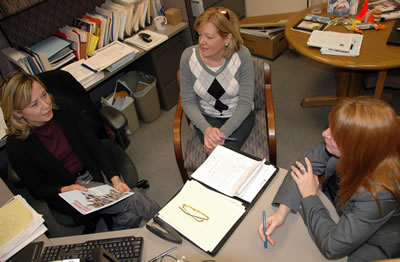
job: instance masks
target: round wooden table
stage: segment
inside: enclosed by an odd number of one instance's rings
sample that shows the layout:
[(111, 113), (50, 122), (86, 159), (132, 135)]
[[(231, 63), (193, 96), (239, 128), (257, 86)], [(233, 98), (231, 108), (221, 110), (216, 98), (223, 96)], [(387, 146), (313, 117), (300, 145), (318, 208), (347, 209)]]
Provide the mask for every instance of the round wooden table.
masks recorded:
[[(319, 48), (308, 47), (306, 43), (311, 34), (308, 34), (290, 29), (306, 15), (311, 13), (312, 6), (292, 16), (285, 27), (285, 35), (290, 45), (301, 54), (315, 61), (332, 66), (339, 69), (336, 96), (330, 96), (312, 97), (304, 98), (301, 103), (302, 106), (310, 106), (333, 105), (337, 103), (338, 98), (348, 96), (355, 96), (359, 95), (362, 76), (362, 72), (368, 70), (379, 70), (378, 78), (374, 96), (378, 98), (391, 99), (391, 95), (383, 97), (383, 91), (384, 83), (388, 69), (400, 68), (400, 47), (386, 45), (386, 42), (392, 30), (395, 20), (383, 22), (387, 27), (387, 29), (378, 31), (373, 29), (363, 31), (363, 40), (360, 52), (360, 56), (356, 57), (325, 55), (321, 54)], [(344, 26), (335, 26), (331, 25), (324, 31), (347, 32), (353, 33), (347, 30)], [(322, 5), (322, 12), (321, 16), (331, 17), (326, 11), (326, 4)]]

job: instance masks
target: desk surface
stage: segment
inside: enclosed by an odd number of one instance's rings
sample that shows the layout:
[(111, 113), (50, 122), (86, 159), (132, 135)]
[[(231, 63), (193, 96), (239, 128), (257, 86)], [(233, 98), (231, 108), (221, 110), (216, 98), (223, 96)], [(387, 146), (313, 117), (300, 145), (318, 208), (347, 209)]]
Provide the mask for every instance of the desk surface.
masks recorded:
[[(101, 83), (120, 71), (128, 65), (141, 57), (152, 50), (152, 49), (146, 51), (138, 47), (134, 46), (134, 47), (140, 51), (136, 54), (134, 58), (121, 65), (118, 69), (114, 70), (111, 72), (104, 71), (105, 75), (104, 78), (93, 84), (85, 88), (87, 92), (88, 91), (94, 88)], [(148, 30), (156, 32), (162, 34), (167, 35), (169, 39), (171, 38), (182, 31), (188, 27), (188, 25), (186, 22), (182, 22), (176, 25), (170, 25), (168, 24), (166, 28), (162, 31), (157, 31), (155, 27), (154, 23), (146, 28), (146, 30)]]
[[(207, 259), (218, 261), (297, 261), (318, 262), (327, 261), (321, 254), (316, 246), (313, 242), (299, 214), (290, 214), (287, 219), (284, 225), (277, 229), (273, 236), (276, 242), (276, 246), (264, 249), (262, 241), (258, 234), (258, 227), (262, 221), (262, 210), (264, 210), (269, 214), (273, 213), (275, 209), (271, 205), (272, 200), (282, 182), (287, 171), (282, 168), (246, 217), (218, 253), (216, 257), (211, 257), (185, 239), (182, 244), (178, 245), (164, 240), (156, 236), (145, 228), (141, 228), (121, 231), (107, 232), (105, 233), (57, 238), (49, 239), (55, 245), (66, 244), (81, 241), (83, 242), (87, 240), (120, 236), (132, 235), (144, 237), (144, 247), (142, 261), (147, 261), (174, 246), (179, 248), (170, 254), (176, 257), (184, 256), (190, 261), (199, 261)], [(321, 192), (320, 197), (331, 213), (333, 219), (337, 220), (338, 218), (333, 206)], [(346, 261), (346, 259), (341, 259), (340, 261)]]
[[(319, 50), (319, 48), (308, 47), (306, 43), (310, 35), (306, 33), (296, 31), (291, 29), (296, 23), (306, 15), (311, 13), (311, 7), (310, 7), (290, 17), (285, 29), (285, 35), (290, 45), (301, 54), (310, 58), (316, 61), (337, 67), (353, 70), (373, 70), (390, 69), (400, 67), (400, 51), (399, 47), (386, 45), (386, 42), (392, 30), (395, 20), (383, 22), (383, 24), (387, 25), (387, 29), (378, 31), (372, 29), (363, 31), (364, 36), (359, 57), (334, 56), (330, 55), (322, 55)], [(325, 31), (345, 32), (352, 33), (343, 26), (329, 26)], [(322, 7), (323, 12), (322, 16), (330, 17), (330, 15), (326, 13), (326, 3)]]

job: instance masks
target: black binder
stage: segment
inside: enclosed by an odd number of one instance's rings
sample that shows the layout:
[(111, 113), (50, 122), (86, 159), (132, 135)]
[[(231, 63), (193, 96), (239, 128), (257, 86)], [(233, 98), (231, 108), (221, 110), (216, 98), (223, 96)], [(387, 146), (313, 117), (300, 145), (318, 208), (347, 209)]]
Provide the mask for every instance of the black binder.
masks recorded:
[[(276, 169), (269, 179), (260, 190), (254, 198), (251, 203), (245, 201), (245, 200), (235, 197), (231, 198), (238, 200), (242, 203), (245, 208), (245, 212), (243, 214), (220, 241), (216, 247), (210, 252), (204, 250), (197, 245), (192, 241), (182, 234), (178, 232), (181, 236), (185, 238), (194, 245), (198, 247), (203, 251), (212, 256), (216, 256), (219, 251), (225, 243), (244, 219), (254, 205), (272, 181), (276, 175), (279, 171), (278, 167), (274, 166)], [(253, 159), (258, 160), (262, 160), (258, 158), (238, 150), (233, 149), (224, 145), (226, 147), (230, 149), (246, 156)], [(198, 182), (202, 185), (211, 190), (218, 192), (217, 190), (199, 181)], [(264, 164), (267, 165), (271, 165), (267, 160)], [(179, 192), (178, 192), (170, 199), (172, 200)], [(188, 179), (191, 180), (193, 179)]]
[[(397, 19), (396, 23), (395, 23), (387, 41), (387, 45), (391, 45), (400, 46), (400, 23), (400, 19)], [(399, 30), (396, 29), (398, 29), (399, 27)]]

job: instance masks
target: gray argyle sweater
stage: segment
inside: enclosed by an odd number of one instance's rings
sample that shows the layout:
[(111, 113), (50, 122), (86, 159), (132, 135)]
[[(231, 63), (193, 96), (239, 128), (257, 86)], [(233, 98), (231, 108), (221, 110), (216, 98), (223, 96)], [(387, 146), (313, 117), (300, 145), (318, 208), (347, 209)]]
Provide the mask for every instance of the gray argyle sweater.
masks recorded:
[(181, 57), (180, 68), (181, 103), (184, 111), (194, 125), (204, 133), (206, 129), (210, 126), (202, 114), (218, 118), (229, 118), (226, 122), (220, 129), (225, 136), (229, 136), (239, 127), (242, 122), (254, 108), (253, 100), (254, 92), (254, 70), (251, 55), (247, 47), (241, 46), (240, 50), (225, 60), (225, 63), (215, 72), (206, 66), (201, 59), (198, 45), (186, 48)]

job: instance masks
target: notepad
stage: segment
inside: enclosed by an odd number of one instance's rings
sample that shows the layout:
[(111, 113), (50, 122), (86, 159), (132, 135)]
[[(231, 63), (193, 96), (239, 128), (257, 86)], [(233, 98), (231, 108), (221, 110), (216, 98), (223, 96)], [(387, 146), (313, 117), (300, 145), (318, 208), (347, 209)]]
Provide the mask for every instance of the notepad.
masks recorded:
[(353, 41), (353, 37), (352, 34), (327, 31), (323, 31), (313, 30), (307, 42), (307, 46), (318, 47), (320, 48), (325, 47), (331, 49), (348, 52), (350, 49)]

